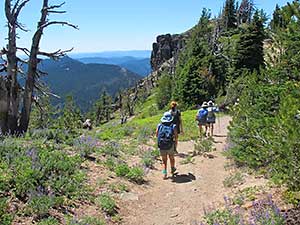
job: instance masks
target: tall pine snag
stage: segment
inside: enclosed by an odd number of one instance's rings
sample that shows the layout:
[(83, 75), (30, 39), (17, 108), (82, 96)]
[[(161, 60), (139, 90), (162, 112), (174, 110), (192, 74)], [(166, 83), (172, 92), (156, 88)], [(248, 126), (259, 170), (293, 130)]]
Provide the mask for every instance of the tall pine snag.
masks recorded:
[(238, 24), (247, 23), (249, 24), (251, 21), (252, 16), (254, 11), (254, 4), (253, 0), (242, 0), (238, 10), (237, 13)]
[[(51, 14), (61, 14), (66, 12), (59, 9), (64, 5), (64, 3), (57, 5), (49, 5), (49, 0), (43, 0), (41, 11), (41, 15), (35, 31), (33, 35), (30, 49), (23, 47), (17, 46), (18, 29), (27, 32), (27, 31), (23, 25), (19, 22), (19, 16), (23, 9), (30, 0), (4, 0), (5, 8), (4, 6), (8, 28), (8, 42), (7, 47), (1, 50), (0, 55), (4, 62), (1, 70), (6, 72), (5, 76), (0, 76), (0, 103), (1, 107), (0, 114), (0, 133), (5, 134), (10, 134), (19, 135), (25, 133), (28, 128), (32, 103), (37, 100), (36, 93), (41, 93), (44, 95), (49, 95), (39, 80), (42, 75), (46, 74), (38, 69), (38, 64), (41, 60), (40, 56), (48, 57), (53, 59), (57, 59), (63, 56), (71, 50), (58, 50), (54, 52), (44, 52), (39, 49), (40, 43), (44, 30), (48, 27), (54, 25), (66, 25), (78, 29), (77, 26), (64, 21), (50, 21), (48, 17)], [(23, 88), (18, 81), (18, 77), (22, 74), (25, 79), (25, 85)], [(26, 60), (22, 59), (17, 56), (17, 52), (21, 52), (25, 53), (29, 58)], [(23, 71), (22, 68), (23, 63), (27, 65), (27, 71)]]

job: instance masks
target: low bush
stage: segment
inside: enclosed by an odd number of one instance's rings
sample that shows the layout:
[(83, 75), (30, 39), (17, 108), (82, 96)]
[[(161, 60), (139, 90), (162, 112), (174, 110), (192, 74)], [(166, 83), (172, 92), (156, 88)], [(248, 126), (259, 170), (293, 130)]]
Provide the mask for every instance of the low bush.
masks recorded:
[(85, 158), (89, 156), (93, 153), (96, 152), (97, 147), (98, 143), (99, 142), (95, 139), (89, 136), (82, 136), (77, 139), (74, 140), (74, 142), (73, 146), (76, 152), (77, 152), (81, 155), (80, 156)]
[(241, 172), (237, 172), (225, 178), (223, 182), (224, 187), (232, 187), (236, 185), (242, 185), (240, 184), (244, 183), (244, 177)]
[(207, 153), (213, 151), (213, 144), (211, 140), (209, 139), (203, 139), (203, 140), (195, 142), (194, 147), (196, 154), (202, 155), (203, 153)]
[(85, 175), (80, 169), (82, 161), (79, 156), (70, 156), (59, 149), (55, 149), (55, 145), (50, 145), (38, 142), (34, 142), (22, 141), (22, 139), (6, 138), (0, 145), (0, 192), (3, 197), (9, 195), (17, 198), (28, 206), (25, 211), (29, 215), (40, 218), (46, 215), (51, 208), (63, 205), (65, 199), (70, 199), (83, 198), (86, 196), (85, 181)]
[(6, 198), (0, 197), (0, 224), (3, 225), (10, 225), (12, 223), (14, 215), (13, 216), (11, 212), (8, 212), (8, 198)]
[(262, 200), (254, 201), (252, 206), (252, 210), (248, 211), (242, 210), (240, 207), (236, 208), (231, 205), (225, 197), (226, 205), (225, 209), (220, 209), (214, 210), (210, 212), (206, 212), (206, 214), (204, 218), (204, 222), (200, 223), (203, 225), (215, 225), (219, 224), (234, 225), (282, 225), (286, 224), (285, 219), (285, 214), (281, 213), (279, 209), (273, 201), (271, 195), (267, 198)]
[(96, 199), (96, 203), (98, 204), (101, 209), (109, 215), (112, 216), (116, 214), (117, 212), (117, 206), (114, 199), (107, 193), (103, 193)]
[(129, 172), (126, 176), (129, 180), (135, 182), (139, 184), (142, 184), (144, 181), (144, 170), (142, 168), (135, 166), (136, 167), (132, 167)]
[(126, 177), (129, 172), (130, 172), (130, 168), (129, 167), (126, 163), (122, 163), (122, 164), (117, 165), (114, 170), (117, 176), (120, 177)]
[(58, 225), (60, 224), (58, 220), (56, 218), (50, 217), (49, 218), (43, 219), (39, 222), (38, 221), (38, 225)]

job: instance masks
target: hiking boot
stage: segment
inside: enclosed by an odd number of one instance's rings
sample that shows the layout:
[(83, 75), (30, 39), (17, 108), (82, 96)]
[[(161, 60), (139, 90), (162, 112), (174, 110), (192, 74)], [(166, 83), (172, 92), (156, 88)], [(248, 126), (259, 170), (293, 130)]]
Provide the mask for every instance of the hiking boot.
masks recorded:
[(172, 167), (171, 170), (172, 175), (174, 175), (177, 169), (174, 167)]

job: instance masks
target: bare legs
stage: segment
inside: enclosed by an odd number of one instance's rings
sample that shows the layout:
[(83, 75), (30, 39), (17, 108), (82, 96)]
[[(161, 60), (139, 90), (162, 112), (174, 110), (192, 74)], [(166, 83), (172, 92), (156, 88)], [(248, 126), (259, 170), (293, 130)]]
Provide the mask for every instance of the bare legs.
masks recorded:
[(166, 179), (167, 177), (167, 166), (168, 156), (169, 156), (170, 163), (171, 167), (171, 171), (175, 171), (176, 170), (175, 167), (175, 159), (174, 155), (163, 155), (164, 156), (160, 156), (162, 157), (163, 165), (163, 173), (164, 177), (162, 178)]
[[(206, 136), (208, 128), (206, 125), (199, 125), (199, 129), (200, 137), (201, 140), (203, 136)], [(203, 134), (203, 129), (204, 131), (203, 126), (205, 127), (205, 131)]]
[(209, 131), (208, 136), (213, 137), (214, 125), (213, 123), (209, 123), (208, 125), (209, 127)]

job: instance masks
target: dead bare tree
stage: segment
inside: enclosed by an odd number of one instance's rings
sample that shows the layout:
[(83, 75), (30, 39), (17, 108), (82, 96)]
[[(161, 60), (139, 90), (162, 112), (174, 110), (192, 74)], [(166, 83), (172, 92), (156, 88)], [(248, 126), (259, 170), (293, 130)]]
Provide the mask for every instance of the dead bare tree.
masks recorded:
[[(46, 74), (38, 69), (38, 64), (41, 60), (40, 56), (48, 57), (54, 59), (58, 59), (73, 49), (62, 51), (64, 50), (58, 50), (54, 52), (42, 52), (39, 47), (43, 32), (48, 27), (54, 25), (63, 25), (78, 29), (78, 27), (70, 23), (63, 21), (49, 21), (48, 17), (51, 14), (64, 13), (66, 12), (59, 9), (65, 4), (64, 2), (58, 5), (49, 5), (49, 0), (42, 0), (43, 3), (41, 11), (41, 16), (37, 24), (37, 27), (33, 35), (30, 50), (26, 48), (17, 47), (17, 30), (27, 31), (23, 25), (17, 20), (22, 10), (30, 0), (5, 0), (5, 15), (7, 20), (8, 30), (8, 42), (7, 47), (2, 49), (0, 53), (1, 57), (6, 56), (5, 62), (2, 66), (1, 71), (6, 71), (6, 76), (0, 76), (0, 103), (1, 107), (0, 112), (0, 133), (7, 134), (22, 134), (26, 132), (28, 128), (32, 103), (34, 102), (34, 95), (35, 91), (39, 92), (46, 95), (49, 94), (43, 89), (43, 85), (39, 82), (40, 76)], [(25, 81), (25, 86), (22, 88), (18, 81), (18, 75), (23, 74)], [(20, 59), (17, 55), (17, 51), (21, 51), (28, 56), (27, 60)], [(27, 72), (22, 71), (21, 64), (27, 64)], [(19, 111), (21, 108), (21, 114)]]

